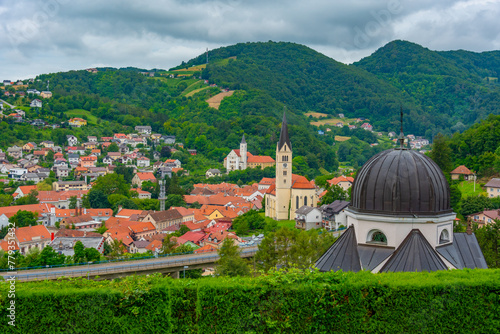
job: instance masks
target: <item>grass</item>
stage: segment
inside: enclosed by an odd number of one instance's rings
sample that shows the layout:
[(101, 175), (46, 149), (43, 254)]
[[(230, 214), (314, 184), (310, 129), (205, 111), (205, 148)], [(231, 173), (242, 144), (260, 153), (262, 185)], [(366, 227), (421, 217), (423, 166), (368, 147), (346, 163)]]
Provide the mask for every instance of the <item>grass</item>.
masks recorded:
[(98, 118), (90, 113), (89, 111), (81, 109), (71, 109), (73, 110), (69, 110), (65, 113), (70, 117), (76, 117), (83, 118), (83, 116), (85, 116), (88, 122), (88, 123), (97, 124), (97, 122)]
[[(284, 220), (280, 221), (276, 221), (278, 226), (281, 227), (285, 227), (289, 229), (295, 229), (295, 220)], [(258, 214), (265, 218), (266, 222), (274, 221), (273, 219), (269, 217), (265, 217), (265, 213), (263, 212), (262, 212)]]
[(487, 194), (482, 187), (481, 188), (479, 184), (476, 180), (475, 190), (476, 190), (474, 193), (474, 182), (472, 181), (463, 181), (459, 183), (458, 187), (461, 192), (461, 198), (463, 199), (469, 196), (487, 195)]
[(335, 136), (335, 141), (337, 141), (341, 142), (346, 141), (351, 139), (351, 137), (341, 136)]
[(193, 90), (186, 94), (184, 95), (187, 97), (193, 96), (195, 94), (206, 89), (210, 88), (210, 86), (207, 86)]
[(309, 112), (305, 114), (306, 117), (311, 116), (314, 118), (326, 117), (330, 116), (328, 114), (315, 112)]

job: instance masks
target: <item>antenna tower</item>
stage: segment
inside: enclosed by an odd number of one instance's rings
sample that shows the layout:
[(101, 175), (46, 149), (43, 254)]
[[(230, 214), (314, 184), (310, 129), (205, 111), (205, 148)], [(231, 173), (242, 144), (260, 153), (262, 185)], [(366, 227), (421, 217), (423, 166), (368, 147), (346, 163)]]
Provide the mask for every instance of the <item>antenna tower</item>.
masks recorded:
[(165, 202), (166, 198), (165, 189), (165, 181), (163, 180), (159, 180), (160, 190), (159, 195), (160, 207), (160, 211), (164, 211), (165, 209)]

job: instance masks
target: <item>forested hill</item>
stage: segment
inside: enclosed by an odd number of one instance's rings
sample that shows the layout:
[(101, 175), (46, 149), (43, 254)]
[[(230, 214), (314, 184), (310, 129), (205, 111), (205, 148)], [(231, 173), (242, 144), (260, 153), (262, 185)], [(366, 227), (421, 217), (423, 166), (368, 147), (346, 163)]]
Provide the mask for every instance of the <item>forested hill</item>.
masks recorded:
[[(209, 65), (203, 73), (204, 78), (223, 86), (244, 89), (250, 88), (266, 90), (273, 98), (304, 112), (311, 111), (334, 114), (342, 113), (349, 117), (364, 117), (369, 119), (376, 129), (391, 131), (396, 127), (401, 104), (409, 116), (405, 129), (410, 132), (430, 138), (438, 132), (450, 133), (463, 130), (492, 113), (499, 114), (500, 88), (497, 81), (500, 65), (500, 52), (475, 53), (464, 51), (437, 52), (409, 42), (393, 41), (371, 55), (352, 65), (347, 66), (302, 45), (282, 42), (242, 43), (209, 51)], [(206, 63), (206, 53), (177, 67), (182, 68)]]
[[(373, 54), (352, 65), (375, 74), (378, 78), (398, 89), (407, 92), (412, 98), (426, 112), (422, 114), (422, 123), (428, 123), (427, 115), (432, 116), (427, 135), (437, 130), (447, 133), (461, 131), (491, 114), (500, 114), (500, 87), (498, 83), (498, 78), (500, 74), (500, 51), (477, 53), (460, 50), (443, 52), (433, 51), (416, 44), (404, 41), (393, 41), (378, 50)], [(433, 130), (432, 122), (437, 127)]]

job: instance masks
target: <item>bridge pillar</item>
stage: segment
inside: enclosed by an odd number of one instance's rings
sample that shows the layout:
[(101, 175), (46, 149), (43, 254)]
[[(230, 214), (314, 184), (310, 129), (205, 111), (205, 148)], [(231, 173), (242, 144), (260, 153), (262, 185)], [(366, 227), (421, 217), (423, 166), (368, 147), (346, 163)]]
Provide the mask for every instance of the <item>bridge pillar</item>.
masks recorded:
[(180, 276), (180, 272), (178, 271), (173, 272), (171, 273), (171, 277), (175, 279), (179, 279), (180, 278), (179, 274)]

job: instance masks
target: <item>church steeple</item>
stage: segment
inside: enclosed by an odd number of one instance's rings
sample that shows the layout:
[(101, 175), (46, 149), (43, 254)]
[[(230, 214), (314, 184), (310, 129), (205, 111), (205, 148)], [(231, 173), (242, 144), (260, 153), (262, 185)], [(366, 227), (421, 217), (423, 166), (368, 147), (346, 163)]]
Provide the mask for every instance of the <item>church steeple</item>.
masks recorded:
[(289, 139), (287, 123), (286, 116), (286, 114), (284, 110), (282, 124), (280, 135), (280, 138), (278, 144), (278, 151), (280, 151), (284, 145), (285, 144), (287, 144), (288, 147), (291, 151), (291, 144)]
[(240, 143), (240, 164), (239, 169), (243, 170), (247, 168), (247, 145), (244, 134)]

